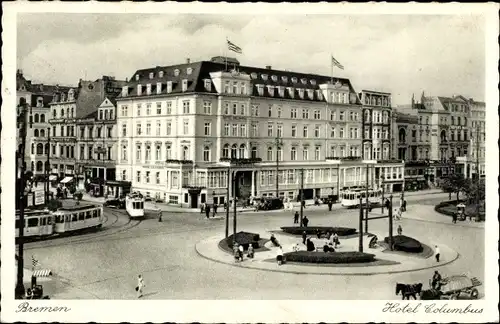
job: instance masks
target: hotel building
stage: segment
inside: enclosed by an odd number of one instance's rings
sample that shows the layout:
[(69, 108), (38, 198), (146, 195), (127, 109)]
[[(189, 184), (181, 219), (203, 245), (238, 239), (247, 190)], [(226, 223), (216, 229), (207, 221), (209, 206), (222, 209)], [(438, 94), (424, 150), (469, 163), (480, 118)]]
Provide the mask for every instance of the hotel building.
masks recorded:
[[(403, 163), (390, 160), (391, 94), (372, 91), (357, 93), (348, 79), (308, 74), (265, 68), (242, 66), (235, 59), (216, 57), (210, 61), (192, 62), (170, 66), (141, 69), (134, 73), (117, 98), (117, 119), (119, 154), (116, 168), (117, 180), (131, 181), (133, 189), (152, 197), (183, 206), (196, 207), (203, 202), (224, 203), (228, 188), (238, 198), (276, 196), (276, 179), (278, 183), (278, 195), (297, 199), (300, 187), (301, 169), (304, 169), (304, 199), (310, 199), (316, 196), (336, 195), (344, 187), (363, 185), (366, 181), (366, 172), (369, 168), (369, 185), (379, 186), (383, 175), (388, 191), (393, 191), (393, 185), (403, 182)], [(236, 185), (228, 182), (228, 167), (224, 162), (232, 159)], [(368, 168), (362, 160), (379, 160)], [(253, 162), (243, 164), (237, 161)]]

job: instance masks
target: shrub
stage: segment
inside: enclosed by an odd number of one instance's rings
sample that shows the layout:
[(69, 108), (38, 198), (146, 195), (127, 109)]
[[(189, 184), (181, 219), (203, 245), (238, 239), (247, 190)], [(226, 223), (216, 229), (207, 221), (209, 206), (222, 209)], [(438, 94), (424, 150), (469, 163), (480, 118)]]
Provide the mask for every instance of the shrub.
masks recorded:
[(315, 235), (319, 229), (321, 234), (325, 234), (328, 232), (332, 233), (337, 233), (338, 236), (346, 236), (351, 235), (356, 233), (356, 229), (353, 228), (337, 227), (318, 226), (314, 227), (300, 227), (296, 226), (294, 227), (281, 227), (282, 230), (287, 233), (297, 235), (301, 235), (305, 231), (307, 235)]
[(299, 251), (295, 252), (284, 253), (287, 262), (321, 263), (345, 264), (350, 263), (364, 263), (371, 262), (375, 261), (375, 255), (373, 254), (366, 253), (354, 251), (350, 252), (318, 252)]
[[(260, 248), (259, 247), (259, 241), (260, 237), (259, 234), (252, 233), (246, 232), (241, 231), (241, 232), (236, 233), (235, 240), (238, 244), (243, 245), (244, 250), (248, 249), (249, 244), (252, 244), (254, 249)], [(233, 235), (230, 235), (227, 239), (226, 243), (228, 247), (232, 248), (233, 240)]]
[[(417, 240), (413, 238), (402, 235), (396, 235), (398, 236), (393, 236), (393, 240), (394, 248), (397, 251), (401, 251), (411, 253), (419, 253), (423, 251), (423, 247), (421, 243)], [(385, 243), (389, 243), (389, 237), (385, 237), (384, 241)]]

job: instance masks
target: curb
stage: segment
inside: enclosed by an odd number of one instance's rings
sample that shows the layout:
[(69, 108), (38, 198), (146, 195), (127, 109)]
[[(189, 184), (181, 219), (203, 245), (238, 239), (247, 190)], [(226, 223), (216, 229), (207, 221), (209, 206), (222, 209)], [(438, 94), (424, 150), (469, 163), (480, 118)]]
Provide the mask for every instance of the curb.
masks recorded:
[(350, 273), (342, 272), (334, 273), (320, 272), (314, 273), (302, 271), (286, 271), (274, 269), (260, 268), (249, 267), (239, 264), (227, 262), (212, 258), (202, 254), (198, 249), (198, 244), (201, 242), (195, 243), (195, 250), (198, 255), (207, 260), (235, 267), (243, 268), (252, 270), (274, 272), (293, 274), (321, 275), (324, 276), (367, 276), (385, 274), (392, 274), (414, 272), (442, 267), (452, 263), (459, 259), (460, 254), (454, 250), (451, 250), (456, 253), (455, 257), (451, 260), (439, 264), (408, 270), (396, 270), (382, 271), (362, 273)]

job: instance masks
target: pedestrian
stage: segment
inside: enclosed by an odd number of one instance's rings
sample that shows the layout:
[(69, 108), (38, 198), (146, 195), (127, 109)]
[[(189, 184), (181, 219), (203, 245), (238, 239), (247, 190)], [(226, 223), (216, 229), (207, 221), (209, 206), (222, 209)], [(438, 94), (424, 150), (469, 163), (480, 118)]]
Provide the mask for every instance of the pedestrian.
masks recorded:
[(334, 248), (338, 248), (336, 247), (340, 244), (339, 239), (337, 233), (334, 233), (333, 237), (332, 238), (332, 243), (334, 246)]
[(304, 215), (303, 222), (303, 226), (306, 227), (308, 226), (309, 220), (306, 215), (305, 217)]
[(237, 262), (240, 260), (239, 251), (239, 247), (237, 242), (234, 242), (233, 247), (233, 252), (236, 263)]
[(435, 257), (437, 262), (440, 262), (440, 250), (438, 246), (436, 244), (435, 247)]
[(390, 206), (390, 202), (388, 198), (386, 198), (385, 201), (385, 205), (386, 209), (388, 209), (389, 211)]
[(243, 261), (243, 256), (244, 250), (243, 245), (240, 244), (238, 248), (240, 260)]
[(200, 213), (203, 214), (204, 212), (205, 207), (205, 203), (202, 203), (200, 207)]
[(402, 205), (402, 211), (405, 212), (406, 212), (406, 207), (407, 203), (406, 200), (403, 200)]
[(299, 222), (299, 214), (297, 210), (294, 215), (294, 224), (300, 223)]
[(317, 238), (320, 239), (321, 237), (321, 233), (319, 229), (317, 229), (316, 232)]
[(277, 263), (279, 266), (282, 265), (283, 261), (283, 251), (281, 245), (278, 247), (277, 254)]
[(441, 282), (442, 278), (439, 272), (437, 271), (436, 270), (432, 278), (432, 284), (431, 282), (432, 289), (435, 289), (440, 290), (441, 286)]
[(452, 218), (452, 223), (456, 224), (457, 222), (457, 213), (453, 213)]
[(400, 235), (402, 235), (402, 230), (403, 232), (401, 225), (398, 225), (397, 231), (398, 235), (402, 236)]
[(211, 206), (207, 205), (206, 204), (205, 209), (206, 218), (209, 219), (210, 215), (210, 207)]
[(213, 207), (213, 216), (214, 218), (217, 213), (217, 204), (214, 204)]
[(303, 231), (302, 236), (302, 243), (305, 244), (306, 244), (306, 241), (307, 235), (306, 231)]
[(158, 221), (161, 222), (162, 222), (162, 210), (160, 209), (158, 209)]
[(136, 290), (138, 294), (138, 298), (141, 298), (143, 295), (143, 290), (145, 286), (143, 278), (141, 274), (138, 275)]
[(330, 201), (329, 199), (328, 204), (329, 211), (332, 211), (332, 204), (333, 206), (331, 199)]
[(306, 201), (302, 200), (301, 204), (304, 209), (306, 208), (305, 202)]
[(254, 257), (254, 249), (252, 244), (250, 242), (247, 252), (248, 259), (249, 258), (253, 259)]

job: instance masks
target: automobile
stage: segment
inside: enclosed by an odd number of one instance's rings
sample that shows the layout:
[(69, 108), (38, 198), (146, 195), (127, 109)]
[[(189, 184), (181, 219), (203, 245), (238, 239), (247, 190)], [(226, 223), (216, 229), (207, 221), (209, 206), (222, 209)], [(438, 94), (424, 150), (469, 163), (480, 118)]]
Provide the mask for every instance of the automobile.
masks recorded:
[(260, 210), (272, 210), (281, 209), (284, 207), (283, 200), (280, 198), (270, 198), (262, 200), (258, 208)]
[(125, 207), (125, 200), (123, 199), (109, 199), (104, 202), (104, 206), (107, 207), (120, 209), (124, 209)]

